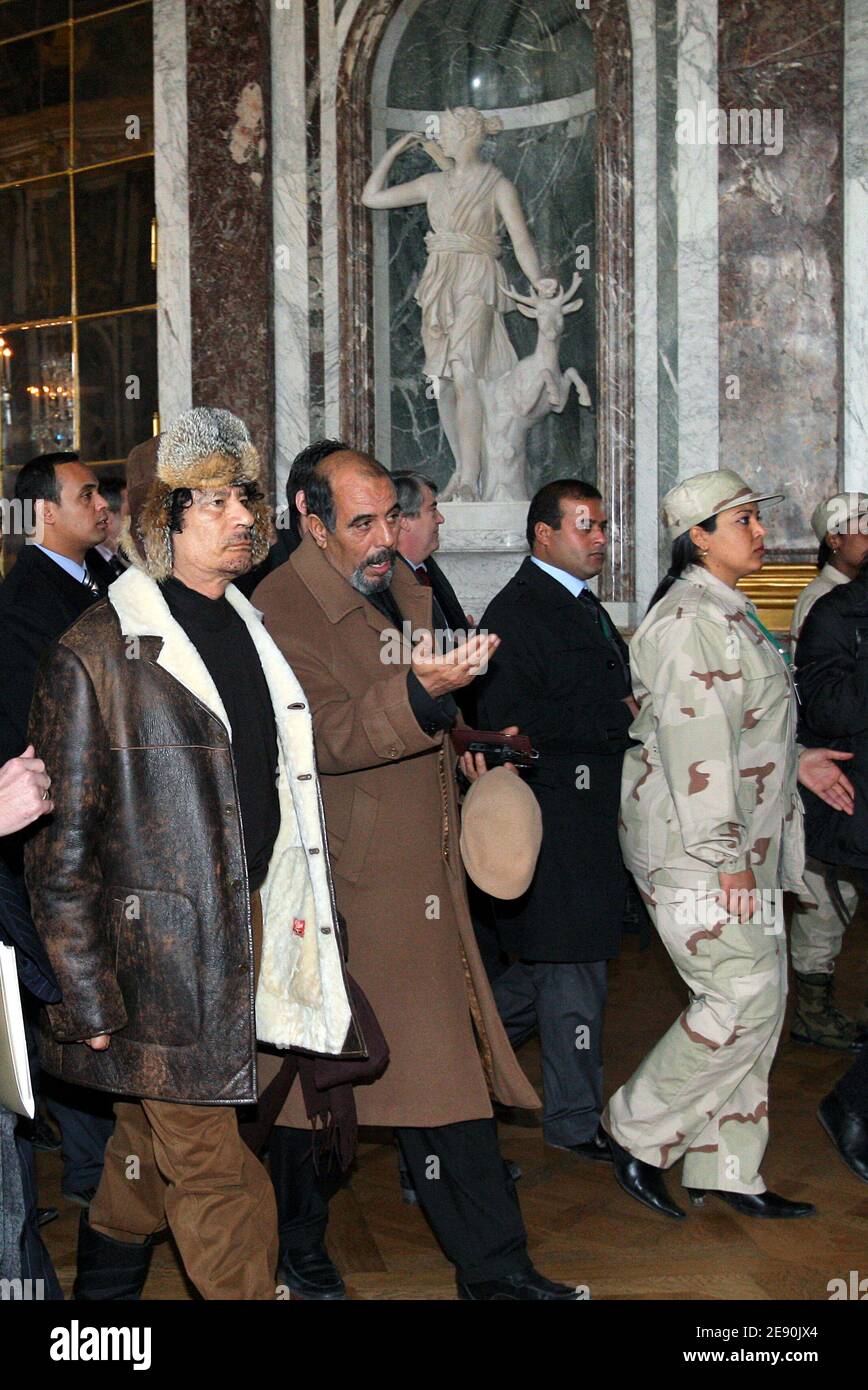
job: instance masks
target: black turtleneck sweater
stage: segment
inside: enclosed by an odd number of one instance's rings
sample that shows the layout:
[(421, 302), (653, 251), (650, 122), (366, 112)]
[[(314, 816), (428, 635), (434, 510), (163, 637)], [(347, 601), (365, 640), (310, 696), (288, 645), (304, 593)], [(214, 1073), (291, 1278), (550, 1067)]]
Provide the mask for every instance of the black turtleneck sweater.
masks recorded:
[(217, 689), (232, 727), (232, 744), (245, 845), (250, 892), (257, 890), (264, 880), (281, 819), (276, 781), (278, 760), (276, 728), (270, 694), (255, 646), (243, 620), (226, 598), (212, 599), (190, 589), (173, 577), (159, 586), (172, 614), (197, 649)]

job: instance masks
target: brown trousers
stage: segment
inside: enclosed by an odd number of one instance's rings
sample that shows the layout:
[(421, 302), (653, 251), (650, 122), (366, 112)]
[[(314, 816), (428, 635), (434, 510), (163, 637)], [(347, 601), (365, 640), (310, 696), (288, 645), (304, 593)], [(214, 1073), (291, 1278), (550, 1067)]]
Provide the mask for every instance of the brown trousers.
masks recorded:
[[(187, 1274), (205, 1300), (274, 1300), (278, 1249), (277, 1212), (272, 1184), (265, 1169), (239, 1138), (236, 1108), (146, 1100), (115, 1104), (116, 1127), (106, 1149), (103, 1174), (89, 1213), (90, 1226), (114, 1239), (137, 1244), (169, 1226)], [(255, 967), (258, 976), (262, 923), (259, 895), (252, 895)]]

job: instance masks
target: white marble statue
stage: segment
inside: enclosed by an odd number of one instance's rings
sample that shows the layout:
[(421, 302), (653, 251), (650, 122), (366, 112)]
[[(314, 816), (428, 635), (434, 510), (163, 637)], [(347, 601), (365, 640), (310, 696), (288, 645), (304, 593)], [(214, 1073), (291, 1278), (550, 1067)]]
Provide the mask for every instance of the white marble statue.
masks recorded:
[(521, 313), (537, 322), (537, 344), (533, 354), (520, 360), (501, 376), (481, 383), (485, 424), (483, 458), (480, 483), (480, 496), (482, 501), (530, 500), (527, 478), (526, 438), (530, 427), (550, 412), (561, 413), (566, 405), (571, 385), (575, 386), (580, 405), (590, 408), (591, 400), (587, 386), (574, 368), (560, 369), (559, 348), (564, 329), (564, 316), (582, 309), (583, 300), (572, 298), (582, 279), (576, 272), (568, 290), (558, 292), (555, 296), (521, 295), (511, 287), (505, 291), (516, 303)]
[[(481, 159), (478, 152), (486, 136), (503, 128), (499, 118), (487, 118), (474, 108), (460, 107), (441, 114), (437, 143), (413, 132), (393, 144), (374, 169), (363, 190), (362, 202), (371, 209), (390, 209), (426, 203), (431, 227), (425, 238), (429, 256), (415, 295), (421, 309), (426, 374), (435, 382), (441, 425), (457, 464), (440, 500), (479, 501), (484, 454), (483, 385), (514, 369), (518, 360), (502, 318), (512, 307), (500, 256), (500, 227), (507, 229), (517, 262), (540, 298), (555, 296), (558, 281), (544, 278), (516, 189), (494, 164)], [(415, 144), (422, 144), (442, 169), (387, 189), (386, 181), (397, 156)], [(496, 469), (496, 455), (486, 469)]]

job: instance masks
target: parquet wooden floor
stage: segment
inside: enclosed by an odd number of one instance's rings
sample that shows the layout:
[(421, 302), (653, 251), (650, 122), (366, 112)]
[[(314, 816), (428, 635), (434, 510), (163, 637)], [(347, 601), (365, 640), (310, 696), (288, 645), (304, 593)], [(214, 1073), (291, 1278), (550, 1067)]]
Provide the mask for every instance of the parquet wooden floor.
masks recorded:
[[(520, 1164), (524, 1174), (518, 1188), (535, 1263), (549, 1277), (587, 1285), (593, 1299), (750, 1300), (783, 1299), (828, 1300), (828, 1282), (856, 1270), (868, 1277), (868, 1186), (859, 1183), (839, 1160), (814, 1116), (817, 1104), (849, 1064), (845, 1056), (789, 1043), (787, 1024), (771, 1081), (771, 1141), (763, 1170), (768, 1185), (788, 1196), (812, 1200), (820, 1208), (816, 1219), (793, 1222), (764, 1222), (742, 1217), (714, 1200), (679, 1224), (657, 1217), (619, 1191), (608, 1166), (584, 1163), (544, 1145), (539, 1128), (500, 1126), (503, 1153)], [(396, 1151), (385, 1135), (367, 1133), (351, 1180), (332, 1204), (328, 1247), (346, 1280), (351, 1298), (366, 1300), (439, 1300), (455, 1298), (452, 1273), (419, 1211), (402, 1205), (398, 1188)], [(606, 1048), (608, 1092), (620, 1085), (676, 1015), (684, 998), (680, 982), (658, 943), (640, 954), (634, 937), (627, 939), (623, 956), (611, 969)], [(66, 1293), (73, 1284), (78, 1209), (63, 1200), (59, 1187), (60, 1162), (55, 1155), (39, 1155), (41, 1201), (59, 1206), (62, 1216), (43, 1231)], [(838, 972), (840, 1003), (858, 1013), (868, 993), (868, 920), (863, 912), (848, 932)], [(156, 1249), (145, 1298), (164, 1300), (190, 1298), (173, 1246), (168, 1241)], [(522, 1049), (522, 1061), (535, 1083), (541, 1078), (536, 1042)], [(678, 1199), (681, 1193), (679, 1166), (669, 1174), (670, 1191)]]

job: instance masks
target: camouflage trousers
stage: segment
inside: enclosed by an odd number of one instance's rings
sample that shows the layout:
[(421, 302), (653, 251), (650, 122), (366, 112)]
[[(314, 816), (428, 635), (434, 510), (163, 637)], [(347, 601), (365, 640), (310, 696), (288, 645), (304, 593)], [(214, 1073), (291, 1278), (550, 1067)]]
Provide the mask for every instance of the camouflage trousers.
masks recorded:
[[(808, 858), (803, 878), (811, 896), (799, 898), (793, 913), (790, 929), (790, 946), (793, 969), (802, 974), (831, 973), (841, 949), (845, 926), (831, 898), (825, 883), (825, 866), (816, 860)], [(851, 916), (858, 901), (858, 889), (842, 869), (838, 879), (842, 899)]]
[[(624, 1086), (612, 1096), (603, 1118), (604, 1128), (635, 1157), (664, 1170), (684, 1155), (683, 1182), (685, 1186), (753, 1193), (766, 1191), (759, 1170), (768, 1140), (768, 1076), (781, 1033), (787, 992), (786, 955), (782, 908), (773, 923), (740, 923), (726, 915), (711, 884), (695, 890), (655, 886), (649, 910), (666, 949), (690, 992), (690, 1003)], [(650, 885), (639, 883), (648, 900)]]

